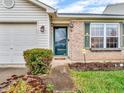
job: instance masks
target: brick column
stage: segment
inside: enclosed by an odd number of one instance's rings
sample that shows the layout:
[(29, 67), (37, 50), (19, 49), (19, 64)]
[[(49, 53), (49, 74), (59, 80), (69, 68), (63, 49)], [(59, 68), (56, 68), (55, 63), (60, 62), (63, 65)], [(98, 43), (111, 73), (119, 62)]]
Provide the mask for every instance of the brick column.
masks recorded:
[(83, 56), (81, 55), (83, 55), (81, 51), (83, 47), (83, 41), (84, 27), (84, 23), (79, 21), (71, 21), (71, 23), (72, 23), (74, 27), (69, 29), (69, 49), (70, 59), (74, 61), (83, 60)]

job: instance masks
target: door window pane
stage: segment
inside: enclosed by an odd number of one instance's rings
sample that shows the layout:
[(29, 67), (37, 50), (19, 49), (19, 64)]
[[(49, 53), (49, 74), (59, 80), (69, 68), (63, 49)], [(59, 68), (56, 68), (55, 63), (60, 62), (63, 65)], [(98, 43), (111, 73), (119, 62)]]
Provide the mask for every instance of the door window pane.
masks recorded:
[(56, 29), (55, 27), (54, 36), (55, 34), (54, 39), (54, 43), (55, 51), (55, 55), (67, 55), (67, 28), (63, 27), (57, 27)]

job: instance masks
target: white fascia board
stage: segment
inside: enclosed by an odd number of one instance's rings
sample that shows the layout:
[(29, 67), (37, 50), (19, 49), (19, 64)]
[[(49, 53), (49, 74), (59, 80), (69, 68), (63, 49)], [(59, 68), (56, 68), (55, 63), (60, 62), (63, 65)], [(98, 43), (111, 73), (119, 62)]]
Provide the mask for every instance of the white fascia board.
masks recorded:
[(56, 9), (52, 8), (52, 7), (45, 4), (37, 0), (28, 0), (31, 2), (39, 6), (40, 7), (44, 8), (46, 11), (46, 12), (51, 13), (55, 13), (56, 11)]

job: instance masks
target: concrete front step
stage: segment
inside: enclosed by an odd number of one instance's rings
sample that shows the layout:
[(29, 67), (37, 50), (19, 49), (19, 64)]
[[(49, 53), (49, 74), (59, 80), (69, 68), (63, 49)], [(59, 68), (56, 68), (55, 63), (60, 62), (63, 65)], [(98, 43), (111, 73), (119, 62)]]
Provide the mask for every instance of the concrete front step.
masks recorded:
[(65, 60), (69, 58), (66, 56), (54, 56), (53, 60)]
[(55, 57), (52, 62), (52, 67), (63, 66), (61, 65), (66, 65), (70, 63), (71, 63), (71, 59), (70, 61), (67, 57), (56, 57), (58, 58)]

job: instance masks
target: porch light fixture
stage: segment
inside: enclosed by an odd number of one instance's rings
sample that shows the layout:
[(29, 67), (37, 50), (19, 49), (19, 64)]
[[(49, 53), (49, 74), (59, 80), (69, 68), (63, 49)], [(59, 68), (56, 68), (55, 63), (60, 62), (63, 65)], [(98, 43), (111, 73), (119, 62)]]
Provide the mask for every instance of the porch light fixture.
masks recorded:
[(69, 26), (71, 28), (75, 27), (74, 26), (73, 23), (70, 23)]
[(40, 32), (45, 32), (45, 26), (41, 26), (40, 28)]

